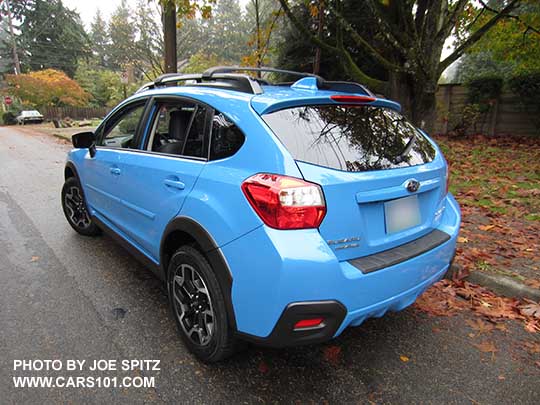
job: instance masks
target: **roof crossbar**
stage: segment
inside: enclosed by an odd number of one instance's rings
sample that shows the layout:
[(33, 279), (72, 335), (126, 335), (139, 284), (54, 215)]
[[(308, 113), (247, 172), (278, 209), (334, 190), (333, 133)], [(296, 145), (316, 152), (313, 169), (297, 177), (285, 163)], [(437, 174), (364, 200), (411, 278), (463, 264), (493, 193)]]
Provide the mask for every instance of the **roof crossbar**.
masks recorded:
[(236, 74), (218, 74), (214, 75), (210, 78), (206, 78), (199, 74), (190, 74), (168, 73), (159, 76), (152, 82), (147, 83), (137, 90), (137, 93), (147, 90), (165, 86), (168, 84), (190, 81), (194, 81), (196, 85), (200, 86), (224, 88), (253, 94), (261, 94), (262, 90), (259, 83), (255, 80), (246, 75)]
[(269, 83), (263, 79), (251, 77), (245, 74), (235, 73), (236, 72), (262, 72), (286, 74), (301, 77), (310, 77), (315, 78), (318, 89), (342, 92), (347, 93), (359, 93), (373, 96), (372, 92), (364, 86), (360, 84), (352, 82), (336, 81), (327, 81), (320, 76), (315, 74), (267, 67), (218, 66), (216, 66), (208, 69), (201, 74), (190, 74), (168, 73), (162, 75), (158, 77), (153, 81), (142, 86), (136, 93), (140, 92), (169, 84), (190, 81), (194, 81), (196, 86), (213, 87), (222, 88), (239, 91), (252, 94), (263, 94), (261, 85), (270, 84), (284, 86), (290, 86), (294, 82), (278, 83)]
[(316, 78), (318, 84), (322, 84), (325, 80), (321, 76), (314, 74), (310, 73), (293, 71), (289, 70), (279, 69), (268, 67), (253, 67), (231, 66), (216, 66), (208, 69), (202, 73), (203, 78), (212, 78), (215, 74), (220, 73), (227, 73), (243, 71), (248, 72), (255, 72), (262, 73), (266, 72), (271, 73), (278, 73), (291, 75), (301, 77), (312, 77)]

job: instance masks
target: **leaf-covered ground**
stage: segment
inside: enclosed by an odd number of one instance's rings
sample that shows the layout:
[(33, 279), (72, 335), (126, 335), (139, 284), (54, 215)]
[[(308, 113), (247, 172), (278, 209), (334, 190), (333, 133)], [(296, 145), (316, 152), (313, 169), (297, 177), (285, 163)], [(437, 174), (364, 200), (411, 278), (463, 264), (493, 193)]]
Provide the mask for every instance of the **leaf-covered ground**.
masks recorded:
[(498, 273), (514, 277), (536, 288), (540, 288), (540, 186), (540, 140), (515, 140), (503, 138), (489, 139), (479, 136), (460, 140), (444, 138), (437, 139), (450, 165), (451, 177), (450, 190), (461, 205), (463, 221), (458, 246), (458, 253), (456, 261), (466, 272), (479, 271)]
[[(462, 211), (462, 225), (458, 242), (456, 261), (461, 267), (463, 275), (473, 271), (499, 273), (514, 277), (534, 288), (540, 288), (540, 164), (540, 141), (530, 140), (487, 139), (481, 136), (465, 139), (455, 139), (441, 138), (437, 139), (450, 165), (451, 178), (450, 189), (460, 203)], [(494, 354), (497, 350), (490, 337), (492, 331), (507, 331), (505, 321), (510, 319), (521, 323), (526, 331), (537, 336), (540, 331), (540, 303), (497, 296), (489, 290), (462, 280), (443, 280), (427, 291), (414, 305), (418, 309), (433, 316), (451, 316), (463, 311), (471, 311), (476, 317), (467, 323), (472, 344), (482, 352)], [(525, 344), (535, 363), (540, 368), (540, 344), (537, 339)]]

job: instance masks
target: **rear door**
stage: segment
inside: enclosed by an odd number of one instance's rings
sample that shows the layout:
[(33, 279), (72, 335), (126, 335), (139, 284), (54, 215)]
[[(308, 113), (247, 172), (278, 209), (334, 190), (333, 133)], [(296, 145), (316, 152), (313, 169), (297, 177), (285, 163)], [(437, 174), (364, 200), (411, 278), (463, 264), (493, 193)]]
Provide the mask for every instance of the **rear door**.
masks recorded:
[(180, 99), (154, 99), (147, 118), (141, 144), (140, 151), (122, 154), (122, 174), (119, 185), (125, 207), (120, 220), (123, 231), (146, 253), (157, 261), (159, 257), (159, 246), (162, 234), (169, 221), (179, 212), (186, 197), (191, 191), (207, 160), (208, 152), (208, 108), (191, 101)]
[(323, 189), (327, 207), (327, 214), (320, 227), (320, 232), (340, 260), (347, 260), (383, 251), (415, 239), (427, 233), (437, 225), (437, 216), (445, 191), (445, 163), (431, 142), (399, 113), (386, 108), (361, 105), (354, 106), (338, 105), (321, 105), (290, 108), (263, 115), (264, 120), (289, 150), (306, 180), (320, 184)]

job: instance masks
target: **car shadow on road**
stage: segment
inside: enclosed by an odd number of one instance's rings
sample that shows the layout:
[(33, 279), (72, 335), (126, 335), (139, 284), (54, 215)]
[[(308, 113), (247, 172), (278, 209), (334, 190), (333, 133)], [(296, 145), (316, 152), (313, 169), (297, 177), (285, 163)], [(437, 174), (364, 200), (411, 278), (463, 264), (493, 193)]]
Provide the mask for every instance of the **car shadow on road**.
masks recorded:
[(84, 238), (84, 247), (77, 241), (76, 245), (81, 249), (77, 254), (86, 255), (93, 251), (107, 251), (105, 255), (97, 258), (94, 268), (103, 273), (98, 276), (107, 279), (113, 294), (123, 294), (120, 300), (126, 303), (126, 317), (143, 316), (139, 323), (144, 326), (148, 319), (139, 307), (142, 301), (145, 308), (152, 308), (154, 320), (153, 329), (157, 324), (162, 330), (153, 330), (152, 336), (158, 338), (157, 344), (161, 349), (158, 353), (163, 363), (162, 384), (174, 387), (180, 370), (185, 373), (185, 364), (189, 364), (194, 377), (211, 383), (219, 400), (233, 401), (239, 398), (249, 398), (248, 402), (268, 399), (301, 400), (311, 399), (317, 401), (323, 398), (342, 401), (350, 395), (351, 399), (367, 395), (376, 396), (379, 384), (379, 378), (388, 364), (389, 356), (399, 365), (399, 356), (395, 342), (405, 335), (412, 340), (421, 332), (416, 325), (414, 310), (396, 314), (389, 314), (383, 318), (367, 321), (359, 327), (347, 329), (340, 337), (324, 344), (281, 349), (272, 349), (249, 345), (234, 357), (219, 364), (205, 365), (197, 361), (183, 346), (168, 308), (168, 302), (164, 286), (155, 276), (106, 235), (95, 239)]

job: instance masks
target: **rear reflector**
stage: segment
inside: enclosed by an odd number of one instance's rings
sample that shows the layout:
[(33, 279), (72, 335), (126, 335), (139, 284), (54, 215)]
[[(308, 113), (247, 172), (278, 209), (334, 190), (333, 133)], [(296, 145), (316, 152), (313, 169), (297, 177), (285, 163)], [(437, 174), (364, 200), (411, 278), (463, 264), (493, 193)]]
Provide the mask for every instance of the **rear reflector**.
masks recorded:
[(294, 330), (301, 329), (317, 327), (317, 326), (321, 325), (324, 319), (322, 318), (316, 318), (312, 319), (307, 319), (301, 320), (295, 323), (294, 328)]
[(280, 175), (263, 173), (254, 175), (243, 182), (242, 189), (250, 204), (265, 224), (273, 228), (286, 230), (316, 228), (320, 225), (326, 213), (326, 207), (322, 191), (319, 185), (307, 182), (301, 179)]
[(340, 103), (347, 104), (359, 104), (368, 103), (372, 102), (376, 100), (376, 98), (368, 96), (359, 96), (339, 95), (334, 95), (330, 97), (333, 101)]

